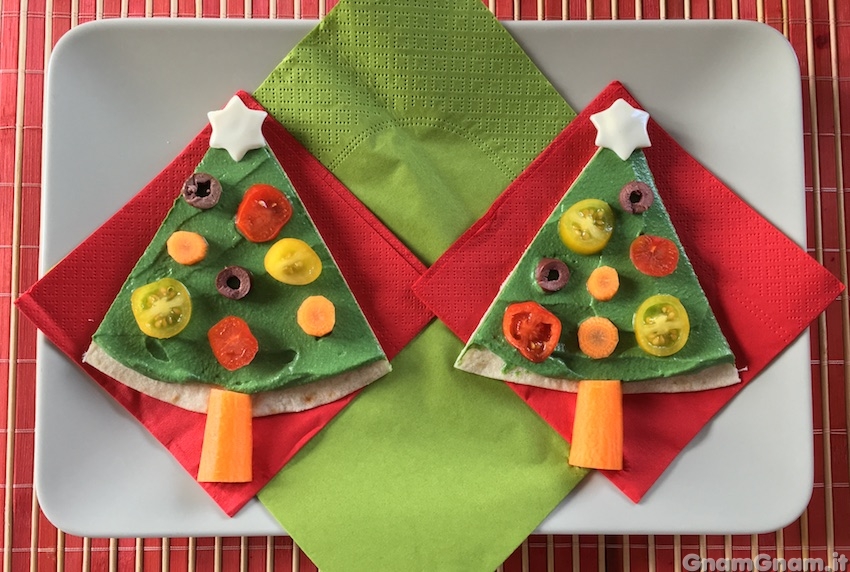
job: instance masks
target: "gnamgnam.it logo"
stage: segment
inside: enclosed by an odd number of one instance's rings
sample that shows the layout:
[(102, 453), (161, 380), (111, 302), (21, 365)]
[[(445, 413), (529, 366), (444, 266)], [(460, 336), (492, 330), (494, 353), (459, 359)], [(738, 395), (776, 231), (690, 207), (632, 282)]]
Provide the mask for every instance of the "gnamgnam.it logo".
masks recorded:
[(849, 558), (845, 555), (833, 552), (831, 561), (827, 563), (821, 558), (781, 558), (773, 557), (767, 554), (760, 554), (753, 558), (702, 558), (697, 554), (687, 554), (682, 561), (683, 569), (689, 572), (827, 572), (846, 572)]

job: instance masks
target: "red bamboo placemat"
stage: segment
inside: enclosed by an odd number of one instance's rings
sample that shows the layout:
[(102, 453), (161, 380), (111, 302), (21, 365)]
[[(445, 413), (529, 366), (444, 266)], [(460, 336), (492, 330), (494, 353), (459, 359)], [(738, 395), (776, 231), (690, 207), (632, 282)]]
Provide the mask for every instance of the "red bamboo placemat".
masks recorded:
[[(4, 499), (2, 549), (4, 571), (43, 570), (316, 570), (314, 566), (287, 537), (229, 538), (95, 539), (70, 536), (52, 526), (40, 512), (33, 490), (34, 385), (36, 331), (14, 308), (11, 302), (37, 279), (43, 87), (45, 64), (56, 41), (72, 27), (93, 19), (127, 17), (321, 18), (333, 5), (331, 0), (2, 0), (0, 11), (0, 383), (0, 428), (3, 432), (3, 489)], [(843, 157), (850, 147), (850, 3), (845, 0), (486, 0), (485, 4), (501, 19), (747, 19), (768, 23), (789, 38), (800, 60), (806, 153), (806, 188), (809, 253), (847, 283), (846, 177), (850, 174), (850, 162)], [(604, 570), (681, 570), (686, 555), (714, 558), (820, 558), (828, 564), (833, 553), (850, 554), (850, 444), (847, 433), (850, 417), (850, 380), (845, 361), (850, 349), (850, 301), (846, 290), (812, 327), (812, 362), (814, 407), (815, 485), (810, 505), (797, 521), (779, 531), (751, 536), (530, 536), (500, 568), (505, 571)]]

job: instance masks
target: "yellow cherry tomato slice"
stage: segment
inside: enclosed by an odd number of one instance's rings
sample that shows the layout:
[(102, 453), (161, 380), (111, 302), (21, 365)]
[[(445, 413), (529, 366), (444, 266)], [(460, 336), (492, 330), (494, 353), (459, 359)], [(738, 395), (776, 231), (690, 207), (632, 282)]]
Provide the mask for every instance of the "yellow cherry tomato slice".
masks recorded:
[(271, 276), (280, 282), (291, 285), (306, 285), (317, 279), (322, 271), (322, 263), (315, 251), (305, 242), (299, 239), (291, 238), (283, 238), (270, 247), (264, 258), (264, 267)]
[(131, 295), (131, 306), (134, 317), (141, 331), (151, 337), (161, 339), (173, 337), (181, 332), (189, 323), (191, 316), (192, 304), (188, 290), (182, 283), (172, 278), (164, 278), (135, 289)]
[(637, 342), (640, 348), (651, 355), (662, 357), (670, 356), (681, 350), (687, 342), (690, 329), (688, 314), (679, 299), (673, 296), (661, 294), (649, 297), (639, 307), (634, 318), (634, 329)]
[(613, 232), (615, 218), (612, 209), (606, 202), (596, 199), (586, 199), (576, 203), (563, 213), (559, 221), (558, 229), (561, 240), (573, 252), (586, 255), (598, 253), (607, 245)]

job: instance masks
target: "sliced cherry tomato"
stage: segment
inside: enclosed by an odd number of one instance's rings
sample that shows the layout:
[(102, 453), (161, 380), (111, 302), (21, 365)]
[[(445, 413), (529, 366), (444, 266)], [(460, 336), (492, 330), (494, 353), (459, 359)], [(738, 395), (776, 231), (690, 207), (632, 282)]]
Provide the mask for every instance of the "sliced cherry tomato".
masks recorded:
[(211, 327), (208, 333), (208, 339), (213, 353), (220, 364), (230, 371), (234, 371), (249, 364), (253, 360), (259, 349), (258, 342), (251, 332), (247, 323), (241, 318), (234, 316), (227, 316)]
[(630, 244), (630, 258), (637, 270), (647, 275), (655, 277), (664, 277), (675, 271), (679, 260), (679, 251), (675, 243), (667, 238), (650, 235), (640, 235)]
[(264, 267), (272, 277), (281, 282), (292, 285), (306, 285), (317, 279), (322, 270), (321, 260), (314, 250), (304, 241), (293, 238), (283, 238), (270, 247), (264, 258)]
[(544, 361), (551, 355), (559, 341), (562, 326), (560, 320), (554, 315), (536, 302), (529, 301), (511, 304), (507, 307), (503, 319), (503, 333), (507, 341), (514, 347), (527, 359), (533, 362), (539, 363)]
[(238, 208), (235, 221), (236, 226), (240, 233), (250, 241), (257, 243), (267, 242), (277, 237), (284, 225), (290, 220), (293, 210), (289, 201), (280, 190), (270, 185), (264, 184), (255, 184), (247, 190)]
[(173, 337), (182, 331), (190, 321), (192, 306), (189, 292), (182, 283), (172, 278), (164, 278), (135, 289), (131, 295), (131, 306), (134, 317), (141, 331), (149, 336), (161, 339)]
[(606, 246), (613, 232), (615, 219), (613, 211), (606, 202), (596, 199), (585, 199), (574, 204), (560, 217), (558, 228), (560, 237), (563, 243), (571, 250), (577, 253), (586, 255), (598, 253)]
[(674, 354), (683, 348), (688, 339), (690, 328), (688, 314), (679, 299), (670, 295), (654, 295), (645, 300), (639, 307), (634, 318), (634, 329), (637, 342), (640, 348), (651, 355), (662, 357)]

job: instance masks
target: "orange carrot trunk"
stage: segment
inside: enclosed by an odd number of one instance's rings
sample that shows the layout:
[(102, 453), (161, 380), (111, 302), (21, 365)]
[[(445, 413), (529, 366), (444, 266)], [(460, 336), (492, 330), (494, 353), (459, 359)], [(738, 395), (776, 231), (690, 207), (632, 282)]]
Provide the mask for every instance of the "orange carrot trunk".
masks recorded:
[(210, 393), (198, 475), (197, 480), (201, 482), (250, 482), (252, 478), (252, 404), (250, 395), (217, 388), (213, 388)]
[(622, 469), (623, 459), (623, 427), (622, 386), (620, 381), (612, 380), (584, 380), (579, 382), (569, 461), (571, 465), (587, 468), (617, 470)]

